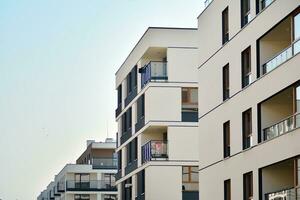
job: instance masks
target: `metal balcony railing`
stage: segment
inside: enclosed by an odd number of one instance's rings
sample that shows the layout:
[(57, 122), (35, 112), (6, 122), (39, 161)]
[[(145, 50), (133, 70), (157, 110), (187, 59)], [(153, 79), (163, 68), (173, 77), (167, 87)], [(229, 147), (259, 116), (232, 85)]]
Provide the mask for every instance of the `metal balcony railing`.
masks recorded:
[(117, 169), (117, 159), (115, 158), (92, 158), (92, 163), (93, 169)]
[(271, 59), (264, 64), (262, 66), (262, 70), (261, 68), (262, 74), (263, 74), (267, 73), (278, 67), (279, 65), (296, 55), (300, 52), (300, 39), (299, 39), (295, 41), (291, 44), (291, 45), (279, 53)]
[(152, 160), (156, 160), (167, 159), (168, 157), (167, 145), (167, 141), (155, 140), (150, 141), (142, 146), (142, 162), (144, 163)]
[(288, 188), (290, 189), (285, 189), (283, 190), (270, 193), (265, 194), (265, 199), (268, 200), (295, 200), (300, 199), (300, 191), (298, 187), (298, 189), (294, 188)]
[(167, 71), (167, 62), (156, 61), (152, 61), (150, 62), (142, 68), (140, 69), (141, 75), (141, 87), (144, 88), (147, 84), (148, 82), (155, 81), (159, 81), (168, 80)]
[(81, 181), (70, 180), (66, 181), (66, 190), (69, 191), (115, 191), (117, 190), (115, 186), (115, 181), (98, 180), (82, 181)]
[(287, 132), (300, 127), (300, 113), (296, 113), (291, 116), (288, 117), (273, 125), (268, 127), (263, 130), (263, 140), (265, 141), (276, 137)]

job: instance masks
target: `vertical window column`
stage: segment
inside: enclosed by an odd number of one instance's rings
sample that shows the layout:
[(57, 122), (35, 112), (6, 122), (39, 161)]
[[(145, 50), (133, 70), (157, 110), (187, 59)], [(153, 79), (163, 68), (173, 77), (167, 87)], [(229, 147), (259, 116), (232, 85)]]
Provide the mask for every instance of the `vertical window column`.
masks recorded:
[(242, 120), (243, 138), (243, 149), (246, 149), (251, 147), (252, 145), (252, 110), (251, 108), (246, 111), (243, 112), (242, 116)]
[(228, 6), (222, 13), (222, 44), (224, 44), (229, 41), (229, 21)]
[(227, 64), (227, 65), (223, 67), (223, 101), (227, 100), (229, 98), (230, 94), (229, 79), (229, 64)]
[(246, 87), (247, 86), (251, 83), (251, 51), (251, 47), (249, 47), (243, 51), (241, 57), (242, 63), (242, 88)]
[(243, 186), (244, 190), (243, 192), (244, 200), (253, 200), (253, 174), (254, 173), (250, 172), (243, 175)]
[(231, 180), (229, 179), (227, 180), (225, 180), (224, 183), (224, 200), (231, 200)]
[(229, 157), (230, 155), (230, 121), (228, 121), (223, 124), (223, 152), (224, 158)]

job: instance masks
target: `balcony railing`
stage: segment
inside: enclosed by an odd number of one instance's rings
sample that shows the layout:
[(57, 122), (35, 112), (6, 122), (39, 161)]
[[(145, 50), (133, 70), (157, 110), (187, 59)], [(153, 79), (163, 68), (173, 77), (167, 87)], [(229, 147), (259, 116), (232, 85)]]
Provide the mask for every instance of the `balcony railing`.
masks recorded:
[(142, 162), (144, 163), (153, 160), (164, 160), (168, 158), (167, 141), (154, 140), (150, 141), (142, 146)]
[(156, 61), (152, 61), (150, 62), (142, 68), (140, 69), (141, 75), (141, 87), (144, 88), (147, 84), (148, 83), (152, 81), (164, 81), (168, 79), (167, 72), (167, 62)]
[(281, 64), (299, 53), (300, 51), (300, 39), (299, 39), (294, 42), (288, 47), (279, 53), (267, 62), (266, 63), (262, 65), (262, 74), (268, 73), (269, 72), (276, 68)]
[(120, 141), (121, 145), (127, 141), (132, 135), (132, 129), (130, 126), (127, 131), (122, 133), (121, 138), (120, 136)]
[[(265, 199), (268, 200), (295, 200), (300, 199), (300, 195), (299, 191), (300, 193), (299, 187), (298, 189), (294, 188), (289, 188), (291, 189), (287, 189), (271, 193), (265, 194)], [(296, 191), (297, 189), (297, 193)]]
[(57, 192), (64, 192), (65, 190), (65, 183), (63, 182), (58, 182), (57, 185), (57, 189), (56, 187)]
[(287, 132), (300, 127), (300, 113), (295, 113), (295, 114), (271, 126), (264, 129), (263, 132), (263, 141), (268, 140), (276, 137)]
[(80, 182), (72, 180), (68, 180), (70, 181), (66, 181), (66, 190), (69, 191), (115, 191), (117, 190), (115, 186), (115, 181), (98, 180), (82, 181)]
[(117, 170), (119, 171), (115, 174), (115, 177), (116, 181), (120, 179), (121, 179), (122, 175), (122, 171), (121, 170)]
[(92, 162), (93, 169), (117, 169), (117, 159), (115, 158), (94, 158), (93, 157)]

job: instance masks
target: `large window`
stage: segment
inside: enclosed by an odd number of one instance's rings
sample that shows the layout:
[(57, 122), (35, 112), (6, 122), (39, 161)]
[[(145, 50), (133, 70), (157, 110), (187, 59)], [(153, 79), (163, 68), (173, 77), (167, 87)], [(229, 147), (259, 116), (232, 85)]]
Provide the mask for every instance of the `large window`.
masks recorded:
[(250, 18), (250, 0), (241, 0), (241, 27), (244, 27), (248, 22), (249, 24)]
[(243, 138), (243, 149), (247, 149), (247, 148), (251, 147), (252, 143), (252, 112), (251, 108), (244, 112), (243, 112), (242, 116), (242, 120)]
[(227, 65), (223, 67), (223, 101), (227, 100), (228, 99), (230, 95), (229, 80), (229, 64), (227, 64)]
[(118, 96), (117, 99), (118, 97), (117, 102), (118, 108), (122, 103), (122, 85), (123, 84), (119, 85), (117, 89)]
[(185, 191), (198, 191), (199, 176), (198, 175), (198, 167), (194, 166), (183, 166), (182, 169), (182, 190)]
[(198, 89), (196, 88), (182, 88), (182, 111), (198, 111)]
[(229, 157), (230, 155), (230, 121), (228, 121), (223, 124), (223, 151), (224, 158)]
[(224, 44), (229, 41), (229, 22), (228, 7), (222, 12), (222, 44)]
[(122, 131), (123, 133), (127, 133), (128, 130), (130, 132), (131, 131), (132, 123), (132, 108), (130, 108), (123, 114), (122, 119)]
[(224, 200), (231, 200), (231, 180), (229, 179), (227, 180), (225, 180), (224, 183)]
[(295, 15), (294, 18), (294, 41), (298, 40), (299, 38), (300, 40), (300, 13), (299, 13)]
[(242, 89), (251, 83), (251, 47), (249, 47), (243, 51), (241, 55), (242, 73)]
[(243, 175), (243, 184), (244, 192), (243, 190), (244, 195), (242, 196), (244, 196), (244, 200), (253, 200), (253, 174), (254, 173), (250, 172)]
[(136, 160), (137, 158), (137, 138), (134, 139), (134, 140), (130, 142), (127, 146), (127, 164), (129, 164)]

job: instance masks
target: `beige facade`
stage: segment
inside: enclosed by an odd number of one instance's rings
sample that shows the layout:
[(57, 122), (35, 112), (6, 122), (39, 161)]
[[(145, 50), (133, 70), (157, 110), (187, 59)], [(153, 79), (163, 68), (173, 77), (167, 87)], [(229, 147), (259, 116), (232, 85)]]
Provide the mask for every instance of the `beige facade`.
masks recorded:
[[(296, 199), (296, 190), (300, 199), (299, 180), (299, 161), (300, 149), (299, 142), (300, 136), (299, 105), (300, 91), (299, 87), (300, 73), (299, 67), (300, 59), (300, 50), (299, 33), (300, 27), (299, 0), (279, 0), (267, 1), (243, 0), (219, 1), (213, 0), (198, 18), (199, 60), (198, 66), (199, 98), (199, 163), (199, 199), (204, 200), (214, 199), (239, 200)], [(224, 68), (227, 64), (229, 68), (229, 98), (224, 97)], [(224, 43), (222, 39), (224, 21), (223, 14), (228, 8), (228, 40)], [(229, 125), (229, 137), (224, 127), (227, 121)], [(243, 7), (247, 3), (245, 14), (243, 16)]]
[[(116, 87), (118, 91), (118, 108), (116, 112), (116, 120), (118, 124), (118, 146), (116, 150), (119, 158), (119, 170), (117, 176), (117, 183), (120, 200), (146, 199), (151, 200), (163, 199), (182, 200), (184, 195), (191, 195), (198, 196), (198, 184), (198, 180), (192, 183), (184, 183), (183, 170), (193, 166), (197, 169), (198, 163), (198, 133), (197, 120), (198, 116), (197, 73), (196, 64), (197, 66), (198, 49), (196, 43), (197, 29), (165, 28), (149, 28), (129, 55), (116, 74)], [(193, 177), (197, 176), (197, 171), (193, 170)], [(197, 185), (196, 187), (183, 186), (190, 184)]]

